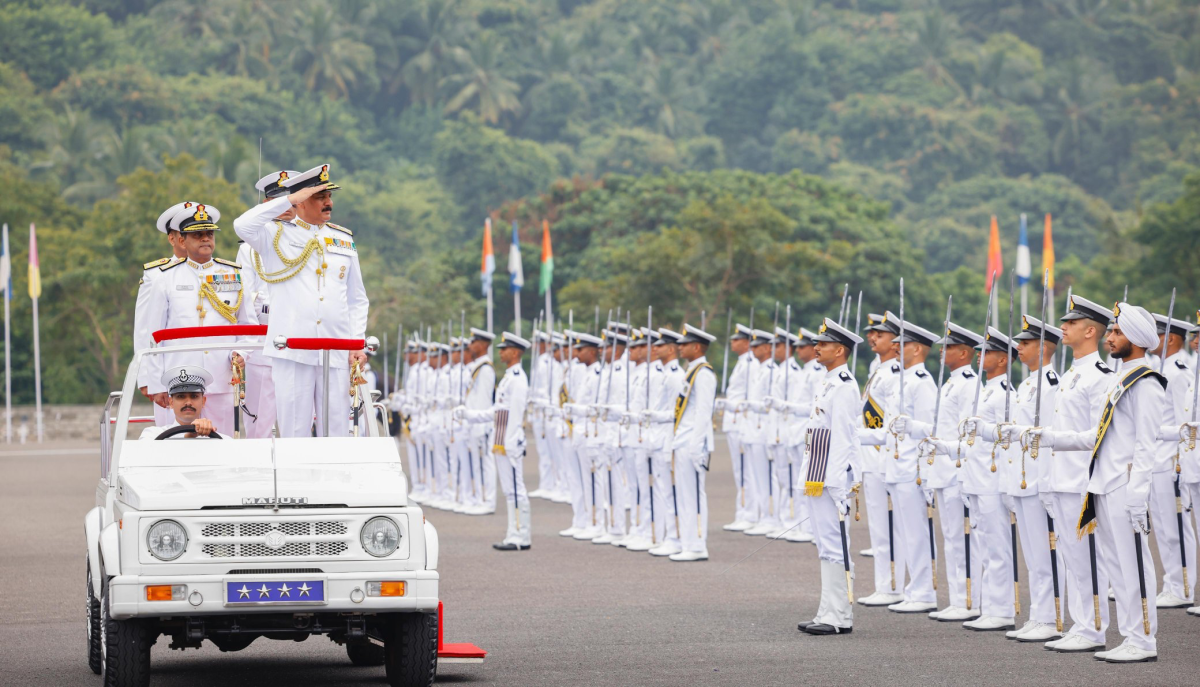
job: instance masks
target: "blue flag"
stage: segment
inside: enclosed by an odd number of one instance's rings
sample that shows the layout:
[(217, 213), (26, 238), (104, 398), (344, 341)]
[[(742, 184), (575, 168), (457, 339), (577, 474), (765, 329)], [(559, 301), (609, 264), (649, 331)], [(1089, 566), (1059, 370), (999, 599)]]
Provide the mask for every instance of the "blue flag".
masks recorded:
[(1023, 212), (1020, 216), (1020, 225), (1019, 240), (1015, 273), (1019, 285), (1025, 285), (1030, 281), (1031, 273), (1031, 261), (1027, 235), (1026, 215)]
[(517, 221), (513, 219), (512, 226), (512, 232), (509, 255), (508, 270), (510, 277), (510, 286), (512, 294), (520, 292), (524, 284), (523, 265), (519, 246), (518, 225)]

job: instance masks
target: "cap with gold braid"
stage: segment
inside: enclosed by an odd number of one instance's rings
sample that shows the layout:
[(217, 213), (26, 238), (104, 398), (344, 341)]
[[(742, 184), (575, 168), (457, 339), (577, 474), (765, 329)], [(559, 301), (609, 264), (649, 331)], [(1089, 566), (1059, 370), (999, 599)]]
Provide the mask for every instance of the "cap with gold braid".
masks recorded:
[(168, 228), (187, 233), (206, 231), (219, 231), (217, 223), (220, 218), (220, 211), (215, 207), (202, 204), (180, 209), (168, 223)]
[(290, 178), (283, 181), (287, 194), (296, 191), (312, 186), (326, 185), (325, 190), (331, 191), (341, 189), (330, 181), (330, 165), (326, 163), (313, 168), (297, 175), (288, 174)]

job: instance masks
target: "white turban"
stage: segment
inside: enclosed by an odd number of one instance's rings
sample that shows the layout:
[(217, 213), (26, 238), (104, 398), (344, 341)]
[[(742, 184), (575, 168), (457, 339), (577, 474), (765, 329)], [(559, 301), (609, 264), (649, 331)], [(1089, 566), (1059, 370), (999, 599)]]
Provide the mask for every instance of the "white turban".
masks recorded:
[(1146, 309), (1123, 302), (1119, 302), (1116, 307), (1116, 324), (1133, 345), (1149, 350), (1155, 348), (1159, 345), (1159, 340), (1156, 323), (1152, 316)]

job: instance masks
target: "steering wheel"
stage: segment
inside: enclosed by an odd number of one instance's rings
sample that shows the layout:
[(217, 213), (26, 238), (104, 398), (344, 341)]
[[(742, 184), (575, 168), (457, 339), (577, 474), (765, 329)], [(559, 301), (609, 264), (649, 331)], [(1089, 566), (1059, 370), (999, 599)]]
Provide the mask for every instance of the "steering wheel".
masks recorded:
[[(181, 425), (175, 427), (169, 428), (155, 438), (155, 440), (164, 440), (177, 435), (195, 432), (195, 425)], [(215, 431), (206, 438), (219, 439), (223, 438)], [(191, 438), (201, 438), (199, 435)]]

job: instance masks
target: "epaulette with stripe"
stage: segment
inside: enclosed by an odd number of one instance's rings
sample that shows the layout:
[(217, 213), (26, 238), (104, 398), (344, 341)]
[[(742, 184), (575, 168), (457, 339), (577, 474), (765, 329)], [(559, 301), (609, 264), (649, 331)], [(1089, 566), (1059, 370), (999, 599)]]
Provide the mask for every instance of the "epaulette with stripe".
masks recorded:
[(214, 262), (232, 267), (236, 269), (241, 269), (241, 265), (239, 263), (221, 258), (214, 258)]
[(166, 257), (161, 259), (145, 263), (143, 267), (144, 271), (149, 270), (155, 267), (159, 267), (169, 262), (174, 258), (171, 257)]
[(161, 266), (159, 269), (164, 272), (168, 270), (186, 262), (186, 258), (172, 258), (171, 261)]
[(353, 237), (353, 232), (349, 229), (333, 223), (326, 223), (326, 226), (337, 230), (345, 233)]

